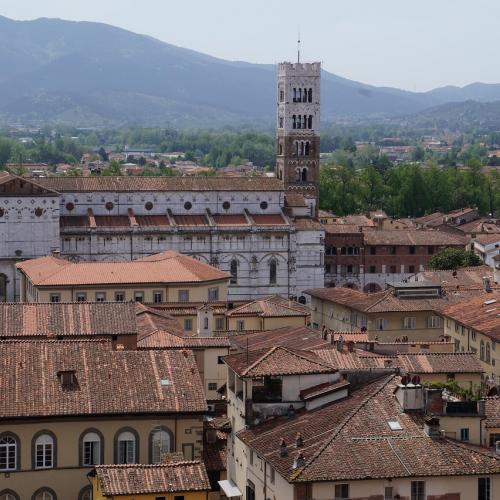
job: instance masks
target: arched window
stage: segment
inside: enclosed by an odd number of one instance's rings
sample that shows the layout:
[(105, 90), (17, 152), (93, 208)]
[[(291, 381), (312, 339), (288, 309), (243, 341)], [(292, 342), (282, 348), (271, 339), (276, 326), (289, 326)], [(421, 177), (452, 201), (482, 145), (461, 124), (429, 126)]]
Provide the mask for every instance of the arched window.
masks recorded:
[(293, 129), (296, 129), (297, 127), (296, 119), (296, 115), (294, 115), (292, 116), (293, 122)]
[(116, 441), (116, 463), (121, 464), (132, 464), (137, 463), (137, 437), (136, 433), (131, 430), (124, 430), (118, 434)]
[(16, 436), (10, 433), (0, 434), (0, 471), (7, 471), (16, 470), (18, 467), (19, 452), (18, 451), (18, 440)]
[(303, 115), (303, 128), (306, 129), (307, 127), (307, 115)]
[(302, 119), (301, 115), (297, 115), (297, 127), (295, 128), (300, 129), (302, 128)]
[(103, 438), (96, 430), (88, 430), (81, 435), (81, 466), (90, 466), (102, 464), (103, 460), (102, 454), (103, 446)]
[(43, 487), (45, 488), (41, 488), (35, 492), (32, 498), (34, 500), (57, 500), (57, 498), (54, 491), (49, 488)]
[(301, 181), (303, 182), (307, 182), (307, 168), (303, 168), (302, 170)]
[(345, 246), (341, 248), (341, 255), (346, 255), (347, 251), (346, 253), (346, 248)]
[(295, 142), (295, 152), (296, 156), (299, 156), (299, 142), (297, 142), (299, 141)]
[(293, 88), (293, 102), (296, 102), (297, 93), (296, 88)]
[(490, 344), (486, 343), (486, 348), (485, 361), (490, 364), (491, 360)]
[(302, 169), (298, 168), (296, 170), (296, 181), (299, 182), (301, 181), (301, 170)]
[(18, 495), (13, 490), (8, 489), (0, 491), (0, 500), (20, 500)]
[(305, 150), (304, 152), (305, 156), (309, 156), (310, 148), (310, 143), (308, 140), (305, 144)]
[(303, 156), (304, 154), (304, 143), (302, 140), (300, 143), (300, 156)]
[(204, 329), (208, 329), (209, 327), (209, 321), (208, 317), (205, 317), (204, 320)]
[(302, 100), (303, 102), (307, 102), (307, 98), (308, 94), (307, 89), (304, 88), (303, 91)]
[(485, 360), (485, 345), (483, 340), (481, 340), (480, 345), (480, 360)]
[(309, 88), (308, 93), (308, 102), (311, 103), (312, 103), (312, 88)]
[(279, 155), (282, 155), (283, 153), (283, 146), (280, 142), (279, 147)]
[(238, 262), (236, 259), (232, 259), (230, 263), (230, 273), (231, 277), (230, 282), (232, 284), (237, 284), (238, 282)]
[(308, 129), (312, 129), (312, 121), (313, 117), (314, 116), (310, 115), (308, 117)]
[(172, 437), (170, 432), (164, 429), (157, 429), (151, 433), (150, 438), (150, 451), (151, 463), (156, 464), (161, 462), (162, 455), (163, 455), (172, 451)]
[(53, 436), (47, 432), (43, 431), (34, 437), (33, 450), (33, 462), (34, 460), (33, 468), (38, 469), (53, 468), (55, 465), (55, 440)]
[(78, 500), (92, 500), (92, 487), (90, 486), (85, 486), (80, 490)]
[(273, 285), (277, 283), (277, 263), (276, 259), (272, 258), (270, 261), (269, 266), (269, 281), (271, 285)]
[(298, 90), (297, 97), (297, 101), (300, 102), (301, 102), (302, 98), (302, 90), (300, 87)]

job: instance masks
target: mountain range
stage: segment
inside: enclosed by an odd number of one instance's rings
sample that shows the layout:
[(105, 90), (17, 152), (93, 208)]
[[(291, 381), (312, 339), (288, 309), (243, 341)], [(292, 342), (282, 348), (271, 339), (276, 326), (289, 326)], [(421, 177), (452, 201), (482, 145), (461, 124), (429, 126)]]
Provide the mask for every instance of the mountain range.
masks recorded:
[[(166, 43), (153, 38), (101, 23), (79, 22), (43, 18), (30, 21), (18, 21), (0, 16), (0, 106), (0, 124), (54, 122), (84, 126), (133, 124), (147, 126), (202, 127), (241, 123), (273, 124), (275, 109), (275, 66), (224, 60)], [(445, 87), (422, 93), (411, 92), (387, 87), (377, 87), (357, 82), (323, 71), (322, 80), (322, 118), (327, 121), (349, 118), (384, 118), (412, 114), (441, 104), (471, 100), (483, 102), (500, 100), (500, 84), (475, 83), (464, 87)]]

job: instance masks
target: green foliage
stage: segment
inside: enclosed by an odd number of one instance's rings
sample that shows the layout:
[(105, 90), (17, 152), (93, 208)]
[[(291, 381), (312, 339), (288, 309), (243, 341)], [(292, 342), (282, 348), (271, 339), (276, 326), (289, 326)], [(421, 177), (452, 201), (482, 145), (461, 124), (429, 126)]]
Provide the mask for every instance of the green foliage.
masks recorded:
[(454, 248), (445, 248), (437, 253), (430, 259), (429, 266), (431, 269), (438, 270), (453, 270), (464, 267), (477, 266), (481, 265), (482, 263), (481, 259), (476, 255), (473, 252)]
[(471, 401), (478, 400), (480, 397), (480, 391), (479, 389), (475, 392), (472, 388), (468, 389), (464, 389), (458, 384), (456, 380), (452, 379), (448, 379), (446, 383), (440, 382), (434, 382), (427, 384), (430, 388), (439, 389), (445, 389), (451, 393), (459, 397), (464, 400)]
[(10, 158), (13, 147), (13, 141), (0, 137), (0, 167), (4, 167)]
[(121, 171), (120, 164), (117, 160), (112, 160), (107, 167), (102, 170), (101, 175), (106, 176), (120, 176), (122, 175)]

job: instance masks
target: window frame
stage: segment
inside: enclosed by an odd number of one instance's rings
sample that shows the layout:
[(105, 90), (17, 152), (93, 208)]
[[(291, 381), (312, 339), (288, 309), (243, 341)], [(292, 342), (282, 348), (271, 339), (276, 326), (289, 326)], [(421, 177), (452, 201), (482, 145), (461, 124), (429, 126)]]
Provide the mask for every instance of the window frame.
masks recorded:
[[(52, 431), (44, 429), (37, 432), (32, 438), (31, 446), (32, 454), (32, 470), (47, 470), (57, 468), (57, 439), (55, 435)], [(45, 465), (45, 448), (43, 451), (43, 459), (44, 465), (40, 466), (38, 464), (38, 446), (40, 446), (36, 441), (43, 436), (48, 436), (52, 441), (50, 444), (51, 448), (50, 457), (51, 465)], [(40, 445), (44, 447), (50, 443)]]
[[(114, 464), (138, 464), (140, 456), (140, 441), (138, 432), (134, 429), (130, 427), (124, 427), (117, 430), (114, 437)], [(125, 433), (129, 433), (133, 435), (134, 439), (134, 447), (133, 452), (134, 458), (134, 462), (129, 462), (127, 461), (123, 462), (119, 461), (121, 452), (120, 447), (120, 442), (130, 442), (130, 440), (120, 440), (120, 436)], [(128, 449), (124, 451), (128, 457)]]
[(50, 303), (60, 303), (61, 301), (61, 294), (59, 293), (50, 293), (49, 298)]
[(406, 330), (415, 330), (417, 326), (417, 318), (413, 316), (407, 316), (403, 317), (403, 329)]
[[(348, 500), (349, 498), (349, 483), (340, 483), (334, 485), (334, 499), (337, 500)], [(347, 491), (347, 497), (346, 495), (345, 488)]]
[[(189, 290), (187, 289), (179, 289), (178, 292), (178, 302), (181, 303), (189, 303)], [(185, 295), (186, 300), (183, 300), (183, 298)]]
[(51, 495), (52, 499), (53, 500), (57, 500), (57, 496), (54, 490), (49, 487), (43, 487), (39, 488), (34, 492), (32, 496), (32, 500), (38, 500), (38, 496), (44, 493), (47, 493)]
[[(149, 457), (149, 464), (157, 464), (162, 463), (161, 455), (165, 453), (170, 453), (174, 451), (174, 436), (172, 430), (165, 426), (157, 426), (150, 432), (149, 437), (149, 443), (148, 447)], [(161, 451), (160, 454), (159, 461), (155, 462), (154, 449), (154, 436), (159, 432), (164, 432), (168, 437), (169, 442), (168, 443), (168, 451)]]
[[(14, 440), (14, 468), (8, 467), (4, 468), (0, 468), (0, 472), (8, 473), (15, 471), (20, 470), (21, 449), (19, 437), (15, 433), (9, 432), (2, 432), (0, 435), (0, 440), (10, 438)], [(10, 460), (8, 458), (8, 450), (6, 453), (6, 466)], [(6, 448), (10, 445), (2, 445), (0, 442), (0, 446), (5, 446)]]
[(0, 491), (0, 498), (4, 495), (11, 495), (14, 499), (15, 500), (20, 500), (20, 498), (18, 494), (15, 491), (8, 488), (5, 489), (1, 490)]
[(87, 302), (87, 293), (85, 292), (76, 292), (75, 296), (76, 300), (76, 302), (82, 303), (83, 302)]
[(417, 481), (411, 481), (411, 489), (410, 496), (411, 500), (425, 500), (426, 496), (425, 489), (426, 491), (426, 486), (425, 481), (419, 480)]
[[(80, 435), (79, 440), (79, 461), (80, 467), (92, 467), (96, 465), (102, 465), (104, 462), (104, 437), (102, 433), (98, 429), (94, 428), (88, 428), (83, 431)], [(99, 459), (99, 463), (93, 464), (86, 464), (84, 459), (85, 457), (85, 436), (89, 434), (96, 434), (99, 439), (99, 454), (98, 452)], [(86, 441), (89, 442), (97, 442), (95, 441)]]
[(219, 287), (212, 287), (208, 289), (208, 301), (218, 301), (219, 299)]
[[(125, 300), (126, 296), (125, 291), (116, 291), (114, 294), (115, 303), (116, 302), (125, 302)], [(120, 295), (121, 296), (124, 298), (121, 300), (119, 300)]]
[[(478, 488), (478, 500), (491, 500), (491, 478), (488, 476), (484, 477), (479, 477), (477, 482)], [(486, 483), (484, 487), (485, 487), (484, 495), (482, 494), (481, 489), (481, 482), (485, 482)]]
[[(153, 293), (153, 303), (158, 304), (163, 302), (163, 291), (161, 290), (154, 290)], [(158, 296), (160, 300), (157, 300)]]
[[(95, 294), (95, 302), (106, 302), (106, 292), (104, 291), (96, 291)], [(102, 295), (102, 299), (101, 297)]]

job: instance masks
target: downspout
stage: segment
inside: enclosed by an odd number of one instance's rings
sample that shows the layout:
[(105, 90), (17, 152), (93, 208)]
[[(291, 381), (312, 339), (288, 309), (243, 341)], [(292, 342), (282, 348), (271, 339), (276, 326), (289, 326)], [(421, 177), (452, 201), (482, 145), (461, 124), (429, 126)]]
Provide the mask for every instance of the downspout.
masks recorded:
[(267, 500), (267, 463), (264, 459), (264, 500)]

